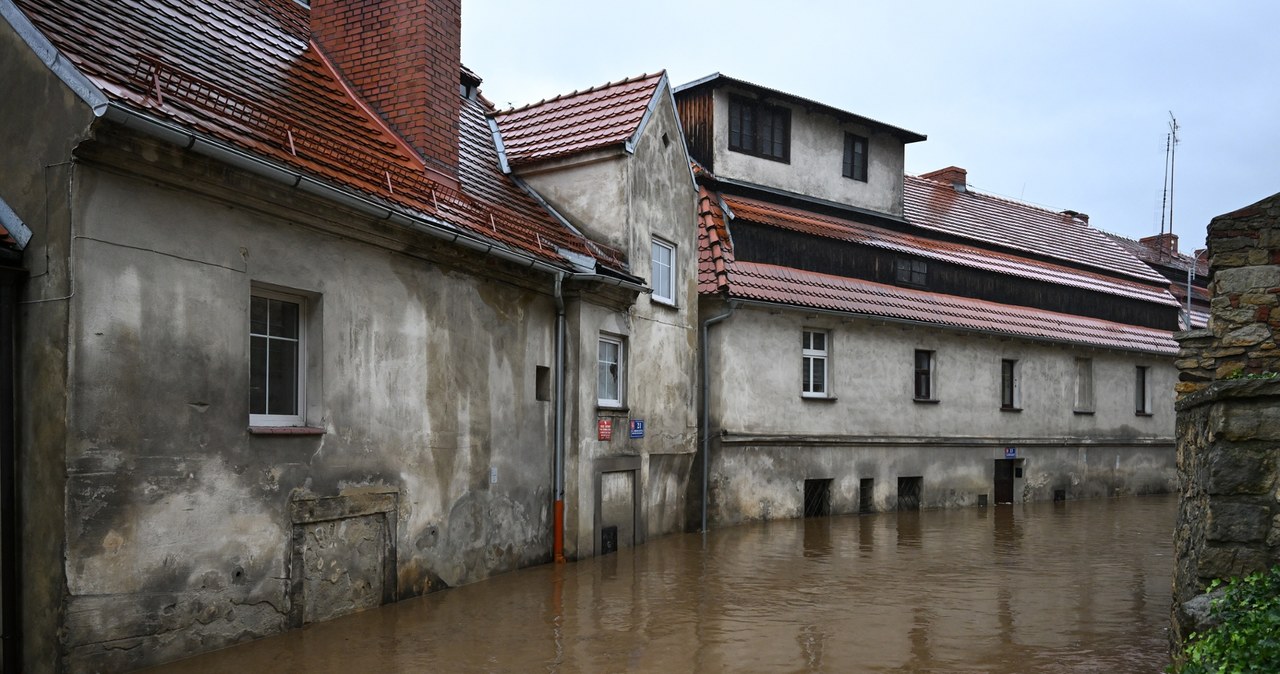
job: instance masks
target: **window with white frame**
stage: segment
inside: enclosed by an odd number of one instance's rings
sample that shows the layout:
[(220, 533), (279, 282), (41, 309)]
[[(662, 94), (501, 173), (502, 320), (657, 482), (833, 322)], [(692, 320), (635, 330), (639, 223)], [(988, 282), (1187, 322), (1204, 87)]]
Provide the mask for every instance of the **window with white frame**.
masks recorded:
[(1014, 359), (1001, 359), (1001, 410), (1017, 410), (1021, 408), (1020, 372), (1019, 361)]
[(828, 333), (824, 331), (812, 330), (802, 330), (802, 397), (828, 397)]
[(302, 297), (255, 288), (251, 294), (249, 331), (250, 335), (250, 425), (262, 427), (283, 426), (303, 426), (305, 421), (305, 321), (306, 303)]
[(1150, 373), (1150, 368), (1146, 366), (1136, 366), (1135, 371), (1135, 413), (1138, 415), (1151, 415), (1151, 394), (1149, 377)]
[(598, 343), (598, 374), (597, 385), (598, 405), (606, 407), (621, 407), (625, 382), (625, 361), (624, 344), (621, 339), (611, 337), (601, 336)]
[(677, 302), (675, 296), (676, 280), (676, 250), (675, 246), (655, 238), (652, 242), (651, 251), (652, 291), (652, 298), (656, 301), (673, 305)]
[(1078, 413), (1091, 413), (1095, 411), (1094, 393), (1093, 362), (1092, 358), (1079, 357), (1075, 359), (1075, 388), (1074, 411)]

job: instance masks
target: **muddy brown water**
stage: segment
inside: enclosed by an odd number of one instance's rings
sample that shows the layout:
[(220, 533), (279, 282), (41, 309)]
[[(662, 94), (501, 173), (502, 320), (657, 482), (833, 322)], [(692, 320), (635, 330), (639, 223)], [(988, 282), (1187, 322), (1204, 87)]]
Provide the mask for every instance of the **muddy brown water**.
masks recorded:
[(709, 533), (669, 536), (607, 556), (565, 565), (531, 568), (186, 660), (152, 672), (251, 672), (324, 674), (362, 672), (973, 672), (1158, 672), (1165, 664), (1176, 496), (1156, 496), (910, 513), (889, 513), (743, 525)]

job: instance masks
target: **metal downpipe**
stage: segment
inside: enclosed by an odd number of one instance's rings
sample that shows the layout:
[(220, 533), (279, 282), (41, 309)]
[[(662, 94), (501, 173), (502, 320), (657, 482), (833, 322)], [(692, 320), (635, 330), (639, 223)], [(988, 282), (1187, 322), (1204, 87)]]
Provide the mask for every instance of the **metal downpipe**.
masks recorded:
[(703, 464), (702, 469), (702, 497), (701, 530), (704, 534), (708, 531), (707, 518), (708, 510), (709, 468), (710, 461), (709, 448), (709, 409), (710, 405), (709, 394), (709, 343), (708, 338), (709, 326), (720, 322), (728, 318), (733, 314), (735, 307), (735, 302), (729, 302), (727, 310), (722, 314), (703, 320), (701, 327), (701, 342), (702, 372), (701, 382), (702, 404), (701, 427)]
[(557, 273), (555, 277), (554, 290), (557, 311), (556, 324), (555, 364), (554, 461), (554, 493), (553, 558), (556, 563), (564, 563), (564, 511), (565, 457), (564, 431), (565, 423), (565, 354), (566, 324), (564, 302), (562, 292), (563, 273)]

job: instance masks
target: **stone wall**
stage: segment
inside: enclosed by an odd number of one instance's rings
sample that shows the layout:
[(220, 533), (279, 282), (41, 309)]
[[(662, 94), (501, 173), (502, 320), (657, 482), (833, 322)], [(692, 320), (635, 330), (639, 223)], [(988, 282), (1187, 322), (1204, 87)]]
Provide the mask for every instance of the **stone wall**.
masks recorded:
[(1275, 336), (1280, 325), (1280, 194), (1249, 207), (1215, 218), (1208, 228), (1213, 297), (1209, 328), (1181, 333), (1177, 411), (1178, 465), (1182, 500), (1175, 535), (1176, 560), (1171, 638), (1175, 653), (1184, 637), (1203, 626), (1209, 604), (1203, 590), (1214, 579), (1245, 574), (1280, 563), (1280, 382), (1280, 355)]

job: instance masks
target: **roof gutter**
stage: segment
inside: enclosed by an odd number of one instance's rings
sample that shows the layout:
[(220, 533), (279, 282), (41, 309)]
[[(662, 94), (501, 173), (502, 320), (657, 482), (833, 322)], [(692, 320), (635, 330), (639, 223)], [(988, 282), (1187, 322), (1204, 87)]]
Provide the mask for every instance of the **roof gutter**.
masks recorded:
[(101, 115), (104, 119), (154, 138), (203, 155), (267, 179), (344, 206), (376, 220), (384, 220), (487, 255), (491, 255), (520, 266), (553, 275), (565, 272), (565, 268), (469, 235), (446, 222), (410, 212), (400, 207), (384, 204), (364, 195), (317, 180), (298, 171), (244, 151), (223, 142), (198, 135), (114, 102), (109, 102)]
[[(784, 309), (816, 314), (860, 319), (959, 332), (969, 334), (988, 336), (993, 334), (1031, 342), (1059, 345), (1081, 346), (1119, 352), (1136, 353), (1163, 357), (1176, 355), (1176, 349), (1169, 353), (1141, 349), (1106, 346), (1073, 341), (1023, 335), (1015, 333), (984, 330), (887, 316), (863, 314), (774, 302), (737, 298), (731, 299), (736, 305), (773, 309)], [(1172, 342), (1172, 330), (1169, 338)]]

